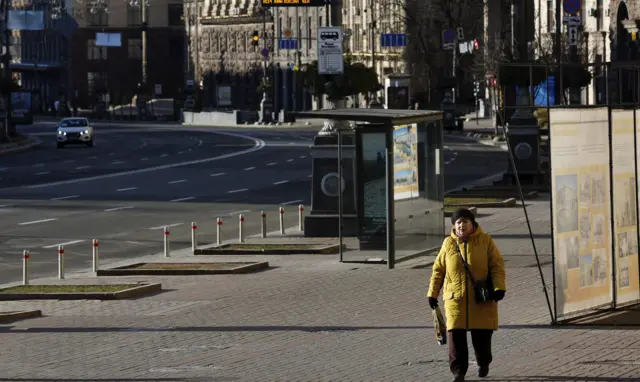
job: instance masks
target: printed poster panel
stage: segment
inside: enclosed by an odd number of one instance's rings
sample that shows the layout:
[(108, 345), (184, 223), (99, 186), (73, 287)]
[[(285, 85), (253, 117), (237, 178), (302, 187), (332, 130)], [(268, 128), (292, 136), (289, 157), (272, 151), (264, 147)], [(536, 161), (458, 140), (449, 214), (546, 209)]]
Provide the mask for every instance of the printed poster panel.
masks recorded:
[(553, 241), (555, 257), (556, 307), (558, 317), (603, 305), (612, 302), (613, 287), (611, 281), (612, 269), (610, 203), (609, 144), (608, 112), (606, 108), (592, 109), (550, 109), (553, 214)]
[(636, 160), (634, 149), (634, 110), (613, 110), (611, 115), (612, 125), (613, 183), (614, 235), (614, 248), (617, 296), (617, 303), (625, 303), (640, 299), (640, 284), (638, 280), (638, 246), (637, 207), (636, 203), (637, 187), (635, 166)]
[(394, 144), (394, 200), (401, 200), (415, 198), (419, 197), (418, 174), (417, 147), (418, 136), (417, 138), (417, 123), (410, 125), (406, 125), (394, 126), (393, 138)]
[(387, 211), (386, 198), (387, 194), (386, 179), (386, 133), (362, 133), (361, 143), (363, 160), (362, 167), (363, 191), (363, 201), (362, 205), (363, 209), (359, 235), (361, 242), (374, 243), (380, 244), (382, 248), (386, 248), (387, 232)]

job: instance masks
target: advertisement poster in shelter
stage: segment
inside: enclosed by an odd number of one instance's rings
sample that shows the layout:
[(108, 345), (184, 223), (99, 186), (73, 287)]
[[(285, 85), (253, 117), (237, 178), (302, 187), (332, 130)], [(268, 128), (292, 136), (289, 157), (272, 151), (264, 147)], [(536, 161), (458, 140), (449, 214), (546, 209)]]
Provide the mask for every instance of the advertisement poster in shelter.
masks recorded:
[(640, 299), (638, 264), (638, 245), (637, 206), (636, 158), (634, 144), (634, 110), (612, 110), (611, 114), (612, 128), (612, 158), (614, 229), (613, 233), (616, 283), (615, 287), (617, 288), (616, 299), (617, 303), (625, 303)]
[(417, 145), (418, 138), (417, 133), (417, 123), (410, 125), (405, 125), (395, 126), (393, 131), (394, 153), (394, 200), (401, 200), (419, 197), (418, 176)]
[(608, 304), (612, 301), (613, 293), (611, 278), (612, 271), (610, 202), (609, 142), (608, 110), (604, 108), (576, 109), (551, 109), (549, 117), (550, 126), (553, 216), (553, 240), (555, 259), (556, 307), (558, 317)]
[(381, 246), (386, 249), (387, 218), (386, 191), (386, 168), (387, 164), (386, 157), (386, 137), (385, 133), (363, 133), (361, 138), (362, 160), (362, 170), (360, 175), (363, 183), (362, 218), (360, 223), (359, 232), (360, 241)]

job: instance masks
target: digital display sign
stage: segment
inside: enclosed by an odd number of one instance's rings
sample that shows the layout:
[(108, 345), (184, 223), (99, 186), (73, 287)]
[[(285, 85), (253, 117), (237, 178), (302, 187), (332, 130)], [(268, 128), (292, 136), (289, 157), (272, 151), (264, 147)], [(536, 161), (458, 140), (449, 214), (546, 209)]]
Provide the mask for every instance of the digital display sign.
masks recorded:
[(330, 4), (330, 0), (262, 0), (262, 6), (265, 7), (319, 7), (324, 6)]

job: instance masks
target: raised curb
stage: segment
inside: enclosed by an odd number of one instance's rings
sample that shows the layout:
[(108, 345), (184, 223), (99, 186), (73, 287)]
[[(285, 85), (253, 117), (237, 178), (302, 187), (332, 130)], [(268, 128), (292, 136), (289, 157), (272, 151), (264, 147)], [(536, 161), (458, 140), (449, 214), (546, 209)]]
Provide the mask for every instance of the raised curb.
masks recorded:
[(25, 151), (37, 146), (43, 142), (39, 138), (35, 137), (30, 137), (25, 140), (19, 143), (12, 143), (0, 145), (0, 155), (5, 155)]
[[(453, 205), (451, 206), (462, 208), (466, 208), (475, 215), (477, 215), (478, 211), (476, 206), (466, 205)], [(451, 217), (451, 216), (453, 212), (448, 211), (444, 211), (444, 217)]]
[(446, 207), (469, 207), (476, 208), (480, 207), (489, 208), (495, 208), (512, 207), (516, 206), (517, 202), (516, 198), (508, 198), (500, 202), (485, 202), (473, 203), (451, 204)]
[[(194, 255), (326, 255), (339, 253), (339, 244), (318, 245), (314, 248), (300, 249), (257, 249), (253, 250), (249, 249), (233, 249), (233, 244), (223, 244), (223, 245), (210, 248), (201, 249), (197, 249), (194, 251)], [(266, 244), (260, 244), (267, 247), (271, 246), (276, 247), (284, 244), (271, 243)], [(343, 244), (343, 249), (346, 249), (346, 245)]]
[[(268, 262), (225, 262), (239, 264), (240, 266), (232, 268), (222, 269), (135, 269), (130, 267), (142, 264), (150, 264), (148, 263), (136, 263), (120, 267), (98, 270), (96, 276), (161, 276), (184, 275), (205, 275), (228, 274), (243, 274), (257, 272), (269, 268)], [(205, 264), (216, 264), (214, 263), (189, 263), (194, 265)], [(178, 265), (183, 263), (174, 263)], [(160, 264), (168, 264), (166, 263), (157, 263)]]
[(476, 142), (488, 146), (495, 147), (499, 148), (504, 151), (508, 151), (508, 145), (503, 141), (499, 140), (499, 138), (488, 135), (476, 133), (471, 133), (469, 132), (465, 134), (451, 134), (453, 133), (446, 134), (445, 132), (445, 136), (449, 136), (456, 137), (470, 141)]
[(0, 301), (23, 300), (40, 300), (44, 299), (49, 300), (53, 299), (58, 300), (114, 300), (134, 298), (162, 291), (162, 287), (160, 283), (146, 284), (116, 292), (92, 292), (50, 293), (24, 293), (20, 294), (4, 293), (0, 293)]
[(42, 310), (29, 310), (27, 311), (5, 312), (0, 312), (0, 324), (10, 323), (19, 320), (42, 317)]

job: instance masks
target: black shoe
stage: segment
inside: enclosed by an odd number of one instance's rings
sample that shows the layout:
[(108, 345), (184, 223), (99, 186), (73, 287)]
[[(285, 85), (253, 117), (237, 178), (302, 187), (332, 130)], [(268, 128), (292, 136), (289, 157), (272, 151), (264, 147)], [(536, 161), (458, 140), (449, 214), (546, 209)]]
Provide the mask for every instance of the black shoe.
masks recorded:
[(483, 366), (479, 366), (477, 373), (478, 377), (483, 378), (487, 376), (489, 372), (489, 366), (487, 365)]
[(464, 382), (465, 380), (465, 376), (463, 375), (457, 375), (459, 376), (454, 376), (454, 377), (452, 381), (453, 382)]

